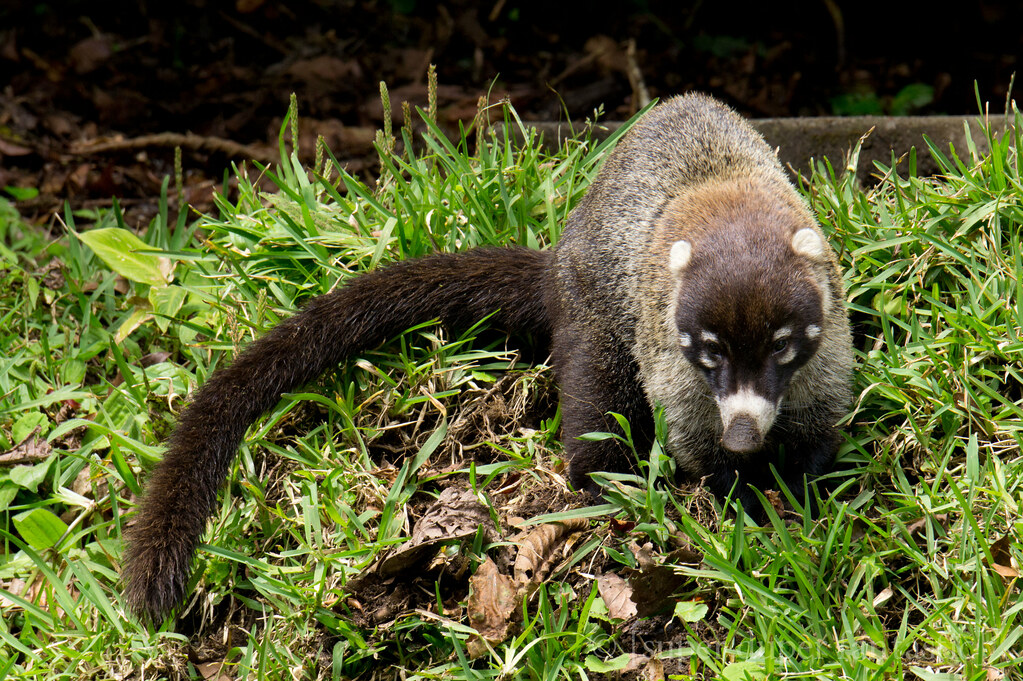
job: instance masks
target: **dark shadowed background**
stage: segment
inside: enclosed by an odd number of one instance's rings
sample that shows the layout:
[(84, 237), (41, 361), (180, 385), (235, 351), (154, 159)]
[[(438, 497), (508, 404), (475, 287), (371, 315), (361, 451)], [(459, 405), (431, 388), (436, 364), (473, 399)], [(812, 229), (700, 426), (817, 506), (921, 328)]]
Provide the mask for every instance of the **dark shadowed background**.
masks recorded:
[[(378, 82), (387, 82), (398, 113), (401, 100), (425, 106), (427, 64), (437, 64), (439, 79), (439, 119), (448, 126), (473, 119), (480, 94), (510, 99), (524, 120), (586, 119), (602, 104), (605, 119), (622, 119), (635, 110), (643, 87), (654, 98), (692, 89), (708, 90), (751, 117), (875, 114), (976, 113), (974, 82), (993, 111), (1002, 111), (1023, 39), (1023, 4), (1006, 1), (965, 3), (953, 10), (938, 10), (938, 3), (812, 1), (767, 3), (641, 1), (572, 3), (508, 0), (485, 2), (254, 0), (114, 3), (7, 0), (0, 8), (0, 195), (16, 199), (25, 218), (43, 222), (68, 198), (76, 208), (102, 207), (118, 196), (132, 223), (148, 219), (163, 177), (172, 171), (173, 144), (143, 143), (118, 152), (88, 153), (80, 145), (97, 139), (132, 140), (146, 134), (187, 132), (228, 140), (272, 154), (290, 93), (298, 95), (304, 149), (310, 156), (319, 133), (353, 172), (372, 172), (375, 156), (370, 143), (382, 117)], [(200, 210), (210, 210), (210, 197), (229, 159), (224, 153), (185, 148), (186, 200)]]

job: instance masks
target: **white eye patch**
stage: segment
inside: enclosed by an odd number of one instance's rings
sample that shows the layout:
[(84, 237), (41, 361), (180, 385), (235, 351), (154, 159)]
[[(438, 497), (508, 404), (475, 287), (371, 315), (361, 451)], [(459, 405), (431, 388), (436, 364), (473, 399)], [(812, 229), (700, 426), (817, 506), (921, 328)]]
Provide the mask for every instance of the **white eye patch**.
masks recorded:
[(701, 352), (699, 359), (700, 363), (705, 367), (709, 369), (713, 369), (717, 367), (719, 363), (716, 359), (712, 358), (707, 352)]
[(688, 348), (692, 346), (692, 339), (689, 333), (680, 333), (679, 340), (680, 345), (685, 348)]
[(777, 364), (782, 365), (786, 364), (790, 362), (795, 358), (796, 354), (796, 348), (790, 345), (780, 357), (776, 360)]
[[(792, 361), (796, 355), (796, 347), (792, 344), (788, 344), (783, 354), (775, 360), (778, 364), (783, 365)], [(792, 336), (792, 330), (790, 326), (784, 326), (775, 331), (771, 339), (776, 342), (786, 340)]]
[(807, 326), (805, 330), (805, 334), (808, 339), (813, 340), (819, 337), (821, 333), (821, 327), (815, 324), (812, 324)]

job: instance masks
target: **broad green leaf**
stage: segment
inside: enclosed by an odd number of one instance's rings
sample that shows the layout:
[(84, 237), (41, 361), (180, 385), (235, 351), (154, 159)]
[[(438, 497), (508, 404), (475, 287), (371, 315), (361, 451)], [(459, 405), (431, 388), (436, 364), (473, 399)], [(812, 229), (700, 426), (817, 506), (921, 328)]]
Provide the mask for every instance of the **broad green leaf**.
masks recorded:
[(75, 358), (71, 358), (64, 361), (61, 371), (61, 375), (65, 383), (75, 385), (81, 384), (84, 380), (87, 370), (87, 366), (84, 361)]
[(39, 485), (47, 476), (50, 464), (50, 460), (33, 465), (23, 465), (15, 466), (10, 472), (10, 481), (22, 488), (27, 489), (33, 492), (37, 491)]
[(71, 386), (64, 386), (39, 398), (18, 404), (16, 407), (12, 407), (0, 409), (0, 413), (4, 413), (12, 411), (21, 411), (35, 407), (44, 407), (66, 400), (79, 400), (84, 398), (88, 398), (94, 396), (90, 392), (74, 390)]
[(181, 308), (187, 296), (187, 292), (182, 287), (171, 285), (169, 286), (153, 287), (149, 293), (149, 300), (156, 315), (155, 320), (161, 331), (166, 332), (172, 319)]
[(153, 248), (136, 237), (131, 231), (115, 227), (92, 230), (78, 234), (79, 238), (96, 253), (98, 257), (114, 271), (132, 281), (153, 286), (163, 286), (170, 282), (173, 265), (169, 259), (142, 252)]
[(20, 487), (8, 480), (0, 482), (0, 511), (6, 510), (17, 494)]
[(122, 323), (117, 330), (114, 336), (114, 342), (120, 345), (129, 335), (149, 318), (153, 314), (147, 304), (143, 306), (138, 306), (133, 309), (131, 313)]
[(37, 411), (31, 411), (24, 414), (16, 420), (12, 427), (12, 438), (15, 443), (21, 443), (33, 433), (38, 427), (42, 433), (44, 428), (48, 421), (47, 416), (41, 412)]
[(603, 660), (593, 655), (587, 655), (585, 658), (585, 667), (590, 671), (597, 673), (607, 673), (624, 669), (632, 656), (628, 653), (623, 654), (607, 660)]
[(721, 677), (729, 681), (762, 681), (767, 678), (762, 663), (754, 661), (743, 661), (729, 664), (722, 670)]
[(704, 603), (697, 601), (682, 601), (675, 604), (674, 616), (679, 619), (686, 622), (696, 622), (704, 619), (708, 611), (708, 606)]
[(27, 201), (36, 198), (39, 194), (39, 189), (32, 187), (21, 187), (6, 185), (3, 190), (17, 201)]
[(55, 545), (68, 529), (66, 524), (58, 517), (49, 510), (42, 508), (37, 508), (15, 515), (14, 520), (15, 525), (22, 538), (33, 548), (39, 550), (49, 548)]

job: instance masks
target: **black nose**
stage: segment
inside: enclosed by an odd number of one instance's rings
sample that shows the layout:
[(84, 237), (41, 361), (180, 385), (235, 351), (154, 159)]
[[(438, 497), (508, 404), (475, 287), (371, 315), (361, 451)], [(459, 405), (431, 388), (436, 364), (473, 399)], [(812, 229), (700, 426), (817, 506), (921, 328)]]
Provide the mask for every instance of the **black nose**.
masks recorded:
[(763, 443), (763, 436), (753, 418), (746, 415), (739, 415), (734, 418), (725, 431), (722, 437), (722, 445), (725, 449), (738, 453), (750, 453), (759, 449)]

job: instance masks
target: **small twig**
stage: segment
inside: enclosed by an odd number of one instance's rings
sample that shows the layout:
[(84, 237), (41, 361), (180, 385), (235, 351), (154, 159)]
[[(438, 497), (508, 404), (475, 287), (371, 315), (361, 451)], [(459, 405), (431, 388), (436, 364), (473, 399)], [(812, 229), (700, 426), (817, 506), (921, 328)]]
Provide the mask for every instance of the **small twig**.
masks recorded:
[(567, 65), (565, 69), (549, 81), (549, 87), (555, 87), (563, 80), (576, 71), (592, 62), (607, 52), (607, 50), (600, 50), (591, 52), (575, 61)]
[(216, 152), (231, 156), (270, 162), (274, 160), (271, 154), (253, 147), (222, 138), (197, 135), (192, 133), (174, 133), (166, 132), (120, 140), (92, 141), (72, 144), (70, 150), (73, 154), (84, 155), (120, 151), (127, 151), (155, 147), (180, 147), (194, 151)]
[(637, 110), (641, 109), (649, 104), (651, 99), (641, 71), (636, 60), (636, 44), (634, 39), (629, 39), (626, 52), (628, 68), (628, 75), (632, 89), (638, 100)]
[(492, 22), (496, 21), (499, 17), (507, 0), (498, 0), (495, 4), (488, 16), (488, 20)]
[(286, 45), (270, 36), (263, 34), (250, 26), (238, 20), (225, 12), (221, 11), (220, 16), (238, 30), (261, 42), (268, 47), (286, 56), (290, 56), (292, 52)]

